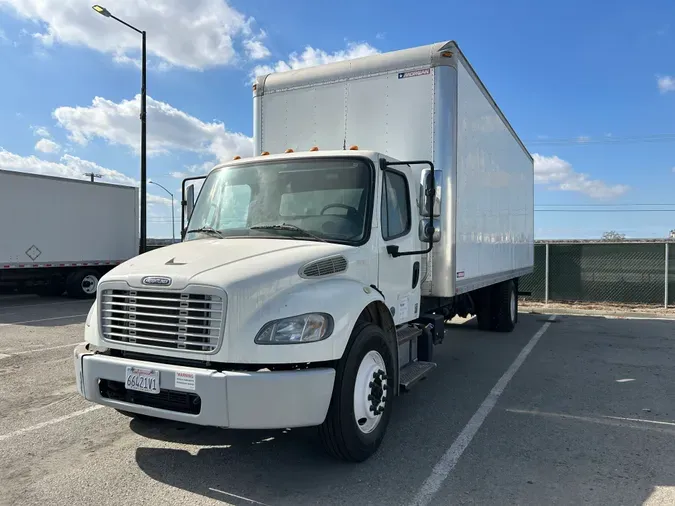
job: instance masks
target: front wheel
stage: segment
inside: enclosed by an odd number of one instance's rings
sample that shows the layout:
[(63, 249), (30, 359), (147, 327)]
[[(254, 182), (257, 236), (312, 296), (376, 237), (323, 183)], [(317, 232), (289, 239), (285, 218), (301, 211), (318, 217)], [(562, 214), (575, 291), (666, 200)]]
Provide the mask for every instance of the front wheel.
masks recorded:
[(326, 419), (319, 429), (322, 442), (328, 453), (339, 459), (354, 462), (364, 461), (377, 451), (383, 439), (391, 415), (394, 392), (394, 361), (383, 330), (372, 323), (358, 324), (352, 334), (351, 344), (338, 364), (332, 398)]

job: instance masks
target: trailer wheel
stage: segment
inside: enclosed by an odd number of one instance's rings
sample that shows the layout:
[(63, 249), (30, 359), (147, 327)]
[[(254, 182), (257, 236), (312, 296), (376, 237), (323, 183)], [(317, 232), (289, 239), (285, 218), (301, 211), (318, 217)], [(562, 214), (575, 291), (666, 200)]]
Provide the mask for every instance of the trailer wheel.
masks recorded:
[(42, 297), (59, 296), (63, 294), (66, 289), (66, 285), (62, 278), (53, 278), (47, 283), (36, 288), (35, 292), (38, 296)]
[(93, 270), (79, 270), (81, 271), (76, 271), (69, 276), (66, 285), (67, 295), (73, 298), (84, 299), (95, 297), (99, 279), (99, 273)]
[(377, 451), (382, 441), (391, 416), (394, 391), (394, 360), (382, 329), (371, 323), (363, 323), (357, 325), (352, 334), (348, 348), (338, 364), (333, 392), (326, 420), (319, 428), (320, 437), (327, 452), (338, 459), (354, 462), (360, 462), (365, 460)]

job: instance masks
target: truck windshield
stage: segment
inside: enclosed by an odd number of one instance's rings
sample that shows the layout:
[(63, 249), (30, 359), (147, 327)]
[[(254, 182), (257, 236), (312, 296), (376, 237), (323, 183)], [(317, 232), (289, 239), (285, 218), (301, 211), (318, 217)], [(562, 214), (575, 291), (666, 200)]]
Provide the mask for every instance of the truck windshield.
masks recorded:
[(201, 191), (189, 224), (186, 240), (216, 237), (215, 231), (223, 237), (268, 237), (326, 241), (350, 244), (361, 244), (367, 237), (367, 217), (371, 208), (373, 168), (366, 160), (348, 158), (330, 159), (313, 159), (274, 161), (217, 169), (208, 176)]

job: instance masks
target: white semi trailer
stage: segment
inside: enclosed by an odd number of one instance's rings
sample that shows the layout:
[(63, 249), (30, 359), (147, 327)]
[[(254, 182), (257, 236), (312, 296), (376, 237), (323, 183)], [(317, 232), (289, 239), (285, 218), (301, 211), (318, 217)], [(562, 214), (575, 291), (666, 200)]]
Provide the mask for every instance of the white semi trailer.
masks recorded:
[(73, 298), (95, 298), (98, 280), (113, 267), (138, 254), (139, 248), (138, 225), (138, 190), (134, 187), (92, 182), (20, 172), (0, 170), (0, 286), (19, 287), (43, 295), (59, 295), (65, 292)]
[(87, 317), (84, 342), (74, 351), (78, 392), (88, 399), (135, 416), (155, 417), (211, 426), (248, 429), (318, 426), (325, 448), (337, 458), (360, 462), (376, 452), (384, 436), (395, 397), (434, 369), (433, 350), (444, 338), (444, 321), (454, 315), (476, 314), (481, 329), (508, 332), (517, 324), (518, 279), (533, 269), (533, 160), (454, 41), (257, 78), (253, 88), (255, 156), (218, 165), (207, 175), (194, 205), (192, 180), (184, 180), (184, 242), (136, 257), (109, 272), (98, 285), (98, 298)]

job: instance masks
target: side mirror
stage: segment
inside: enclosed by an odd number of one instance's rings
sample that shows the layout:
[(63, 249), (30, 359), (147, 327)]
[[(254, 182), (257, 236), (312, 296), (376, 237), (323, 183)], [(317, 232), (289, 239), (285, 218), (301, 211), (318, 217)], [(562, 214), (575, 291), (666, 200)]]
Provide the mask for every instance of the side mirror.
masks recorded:
[(442, 170), (434, 170), (435, 190), (434, 198), (432, 203), (431, 192), (432, 188), (431, 169), (426, 169), (422, 170), (420, 186), (419, 210), (420, 216), (429, 217), (433, 214), (434, 217), (440, 217), (441, 213), (441, 192)]
[(418, 233), (420, 241), (424, 243), (436, 243), (440, 241), (441, 237), (441, 231), (440, 224), (439, 220), (435, 219), (433, 223), (433, 228), (432, 230), (431, 220), (427, 218), (424, 218), (419, 221)]
[(186, 192), (186, 222), (189, 222), (190, 218), (194, 209), (195, 202), (194, 195), (194, 185), (188, 185)]

